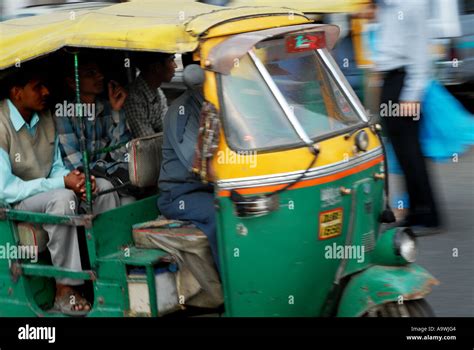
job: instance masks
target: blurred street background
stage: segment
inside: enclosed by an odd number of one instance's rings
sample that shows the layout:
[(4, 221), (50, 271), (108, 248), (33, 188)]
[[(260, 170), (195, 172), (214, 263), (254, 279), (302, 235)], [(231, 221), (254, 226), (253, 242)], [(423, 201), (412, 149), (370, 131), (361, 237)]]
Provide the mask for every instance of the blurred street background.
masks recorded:
[[(474, 148), (458, 159), (457, 163), (450, 162), (442, 163), (430, 162), (429, 165), (436, 193), (442, 214), (442, 218), (446, 221), (446, 231), (440, 234), (416, 238), (418, 242), (418, 263), (426, 268), (440, 281), (440, 285), (434, 287), (432, 292), (427, 298), (436, 315), (442, 317), (474, 317), (474, 198)], [(392, 175), (390, 183), (393, 196), (402, 191), (402, 179), (400, 175)]]

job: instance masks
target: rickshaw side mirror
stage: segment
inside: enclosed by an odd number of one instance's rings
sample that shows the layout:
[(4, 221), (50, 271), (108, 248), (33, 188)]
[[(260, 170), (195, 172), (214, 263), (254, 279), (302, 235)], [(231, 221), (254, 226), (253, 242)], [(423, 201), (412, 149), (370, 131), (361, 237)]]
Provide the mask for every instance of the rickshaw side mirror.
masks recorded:
[(186, 66), (183, 72), (183, 80), (186, 86), (191, 89), (194, 89), (200, 86), (204, 83), (205, 77), (204, 71), (199, 65), (195, 64), (191, 64), (187, 66)]

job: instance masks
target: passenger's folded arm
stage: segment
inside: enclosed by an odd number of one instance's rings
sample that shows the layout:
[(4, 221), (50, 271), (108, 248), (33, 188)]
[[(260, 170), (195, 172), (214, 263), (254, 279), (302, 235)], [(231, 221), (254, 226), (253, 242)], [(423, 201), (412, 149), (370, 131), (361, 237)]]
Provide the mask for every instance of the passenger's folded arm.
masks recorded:
[(23, 180), (12, 173), (12, 169), (8, 154), (2, 149), (0, 149), (0, 200), (10, 204), (21, 201), (34, 195), (55, 189), (64, 188), (64, 180), (62, 177), (50, 178), (42, 178), (26, 181)]
[(65, 177), (70, 171), (70, 169), (66, 168), (64, 164), (59, 146), (59, 137), (56, 137), (55, 142), (55, 152), (51, 171), (48, 177), (49, 178)]

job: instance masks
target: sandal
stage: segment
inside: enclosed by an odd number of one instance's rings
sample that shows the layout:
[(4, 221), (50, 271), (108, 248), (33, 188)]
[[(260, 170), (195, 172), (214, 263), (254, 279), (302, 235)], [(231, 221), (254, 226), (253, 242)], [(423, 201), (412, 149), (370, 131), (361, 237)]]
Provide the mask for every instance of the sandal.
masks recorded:
[[(84, 316), (88, 314), (91, 310), (91, 305), (86, 299), (81, 296), (75, 291), (71, 290), (60, 297), (56, 297), (53, 309), (54, 310), (70, 316)], [(82, 310), (76, 310), (75, 307), (80, 304), (83, 308)], [(73, 305), (71, 302), (71, 296), (75, 297), (75, 302)], [(88, 306), (90, 308), (87, 310), (83, 309)]]

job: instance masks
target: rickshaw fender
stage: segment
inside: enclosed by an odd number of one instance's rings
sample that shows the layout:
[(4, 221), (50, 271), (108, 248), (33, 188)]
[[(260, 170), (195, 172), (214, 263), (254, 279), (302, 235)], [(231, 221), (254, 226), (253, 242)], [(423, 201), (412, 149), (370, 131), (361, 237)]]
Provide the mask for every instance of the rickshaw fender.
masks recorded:
[(389, 266), (375, 265), (353, 276), (347, 284), (339, 303), (337, 317), (358, 317), (362, 315), (373, 306), (394, 301), (400, 303), (406, 300), (412, 300), (421, 299), (431, 292), (431, 286), (439, 284), (439, 281), (421, 266), (414, 264), (409, 264), (404, 266)]

